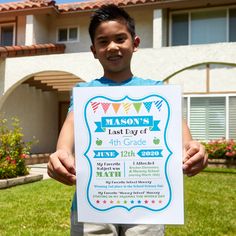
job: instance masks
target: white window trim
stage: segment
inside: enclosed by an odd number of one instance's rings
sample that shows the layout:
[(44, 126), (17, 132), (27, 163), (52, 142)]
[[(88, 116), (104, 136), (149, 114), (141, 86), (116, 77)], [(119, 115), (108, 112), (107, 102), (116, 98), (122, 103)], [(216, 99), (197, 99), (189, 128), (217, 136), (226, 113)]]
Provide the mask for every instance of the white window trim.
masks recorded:
[(229, 98), (232, 97), (236, 97), (236, 94), (230, 93), (228, 94), (213, 94), (203, 95), (203, 94), (183, 95), (184, 98), (187, 98), (187, 123), (190, 128), (190, 106), (191, 106), (190, 102), (190, 98), (195, 97), (201, 98), (201, 97), (205, 98), (214, 97), (224, 97), (225, 99), (225, 111), (226, 109), (225, 120), (226, 118), (225, 137), (227, 139), (229, 139)]
[(226, 42), (229, 42), (229, 10), (232, 9), (236, 9), (236, 6), (232, 6), (228, 7), (216, 7), (200, 9), (188, 10), (181, 10), (171, 11), (169, 15), (169, 47), (173, 46), (172, 43), (172, 15), (177, 14), (181, 14), (185, 13), (188, 14), (188, 32), (189, 30), (188, 39), (188, 45), (182, 45), (180, 46), (185, 46), (192, 45), (190, 41), (191, 41), (191, 26), (190, 22), (192, 13), (198, 12), (209, 11), (222, 10), (226, 10)]
[(15, 40), (16, 42), (16, 23), (0, 23), (0, 45), (2, 43), (1, 40), (1, 28), (7, 26), (13, 26), (13, 42), (12, 46), (15, 46), (16, 44)]
[[(63, 26), (57, 27), (56, 32), (56, 42), (59, 43), (76, 43), (80, 42), (80, 27), (76, 25), (77, 26), (73, 25), (69, 25), (71, 26)], [(58, 38), (59, 30), (62, 29), (67, 29), (67, 40), (65, 41), (59, 41)], [(69, 33), (68, 33), (70, 28), (77, 28), (77, 39), (75, 40), (69, 40)]]

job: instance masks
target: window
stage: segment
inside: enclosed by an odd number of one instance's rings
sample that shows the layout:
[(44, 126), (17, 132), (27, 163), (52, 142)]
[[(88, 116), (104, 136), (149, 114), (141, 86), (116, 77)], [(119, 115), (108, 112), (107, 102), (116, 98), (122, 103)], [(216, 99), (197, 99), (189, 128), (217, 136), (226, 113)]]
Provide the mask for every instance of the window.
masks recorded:
[(236, 140), (236, 97), (230, 97), (229, 100), (229, 138), (234, 139)]
[(173, 15), (172, 20), (172, 44), (173, 46), (180, 45), (187, 45), (188, 43), (188, 33), (189, 35), (188, 28), (188, 14), (176, 14), (178, 15)]
[(229, 11), (229, 42), (235, 42), (236, 40), (236, 26), (235, 28), (236, 24), (236, 9), (232, 9), (230, 10)]
[(222, 10), (220, 11), (198, 12), (192, 13), (191, 16), (191, 21), (190, 25), (191, 31), (190, 40), (191, 38), (190, 44), (198, 44), (211, 43), (226, 42), (226, 11)]
[[(236, 139), (236, 112), (235, 114), (236, 106), (236, 96), (222, 96), (220, 97), (184, 97), (184, 117), (187, 116), (188, 122), (190, 127), (193, 138), (199, 140), (205, 140), (220, 139), (224, 137), (228, 139)], [(187, 102), (190, 101), (190, 109), (188, 112)], [(226, 107), (230, 108), (227, 111)]]
[(223, 42), (236, 42), (236, 9), (220, 9), (215, 10), (195, 11), (180, 13), (171, 13), (171, 37), (170, 41), (172, 46), (194, 44), (203, 44)]
[(14, 25), (6, 24), (8, 25), (0, 25), (0, 45), (3, 46), (10, 46), (14, 45)]
[(58, 42), (70, 42), (77, 41), (79, 40), (78, 35), (79, 31), (78, 33), (78, 27), (70, 27), (68, 28), (59, 28), (58, 31)]

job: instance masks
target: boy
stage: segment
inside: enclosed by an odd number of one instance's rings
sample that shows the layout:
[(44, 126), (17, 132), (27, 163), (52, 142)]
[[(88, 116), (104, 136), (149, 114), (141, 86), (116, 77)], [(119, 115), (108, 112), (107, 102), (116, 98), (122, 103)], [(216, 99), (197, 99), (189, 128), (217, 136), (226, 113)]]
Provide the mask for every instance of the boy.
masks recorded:
[[(91, 50), (95, 58), (99, 60), (104, 70), (104, 75), (99, 79), (94, 80), (88, 83), (84, 83), (76, 86), (111, 86), (154, 85), (162, 82), (147, 80), (132, 76), (130, 65), (133, 52), (137, 51), (140, 41), (139, 37), (135, 33), (135, 27), (133, 19), (123, 10), (113, 5), (108, 5), (102, 7), (95, 12), (91, 19), (89, 30), (92, 43)], [(67, 185), (72, 185), (76, 183), (75, 162), (73, 155), (74, 136), (73, 113), (73, 103), (71, 103), (68, 114), (60, 134), (57, 145), (57, 151), (51, 155), (48, 165), (48, 174), (53, 178)], [(76, 222), (77, 210), (75, 197), (72, 205), (71, 224), (71, 235), (151, 235), (153, 236), (164, 235), (164, 226), (158, 225), (124, 225), (100, 224), (82, 224)], [(201, 144), (191, 139), (191, 135), (185, 122), (183, 122), (184, 151), (183, 164), (183, 172), (189, 176), (193, 176), (203, 169), (207, 164), (207, 155), (204, 148)]]

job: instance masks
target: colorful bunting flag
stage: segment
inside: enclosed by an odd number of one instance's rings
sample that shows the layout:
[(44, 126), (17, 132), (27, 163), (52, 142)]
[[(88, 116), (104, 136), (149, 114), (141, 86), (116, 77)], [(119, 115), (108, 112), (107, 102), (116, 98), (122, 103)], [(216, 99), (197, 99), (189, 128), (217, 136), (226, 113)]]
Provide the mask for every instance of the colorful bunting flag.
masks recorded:
[(112, 103), (101, 103), (101, 105), (103, 109), (105, 114), (106, 114), (106, 113), (109, 108), (111, 104)]
[(154, 102), (155, 105), (160, 112), (161, 108), (163, 100), (159, 100), (159, 101)]
[(112, 106), (116, 114), (117, 114), (118, 111), (120, 107), (121, 103), (112, 103)]
[(100, 102), (91, 102), (91, 106), (94, 112), (94, 114), (97, 110), (100, 104)]
[(152, 102), (145, 102), (143, 103), (147, 111), (150, 112), (152, 106)]
[(129, 111), (131, 107), (131, 103), (123, 103), (123, 107), (126, 114), (128, 114)]
[(139, 112), (141, 108), (142, 103), (133, 103), (133, 105), (137, 113), (139, 113)]
[[(159, 100), (157, 101), (144, 102), (128, 103), (122, 103), (123, 107), (124, 110), (127, 115), (131, 108), (132, 105), (138, 114), (139, 113), (143, 104), (146, 109), (149, 113), (152, 107), (153, 102), (154, 103), (156, 108), (160, 111), (163, 103), (163, 100)], [(95, 113), (99, 107), (101, 105), (104, 112), (106, 114), (110, 106), (112, 105), (114, 111), (117, 115), (117, 113), (121, 105), (121, 103), (109, 103), (95, 102), (91, 102), (91, 106), (94, 112)]]

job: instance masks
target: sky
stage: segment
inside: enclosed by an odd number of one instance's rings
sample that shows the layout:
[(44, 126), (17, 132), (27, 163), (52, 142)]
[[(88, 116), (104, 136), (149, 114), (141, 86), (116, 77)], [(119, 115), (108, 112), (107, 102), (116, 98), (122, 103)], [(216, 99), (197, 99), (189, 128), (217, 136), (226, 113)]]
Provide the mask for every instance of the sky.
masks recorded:
[[(78, 2), (89, 1), (87, 0), (55, 0), (57, 4), (58, 3), (67, 3), (70, 2), (68, 3), (74, 2)], [(20, 1), (22, 0), (0, 0), (0, 3), (15, 2)]]

